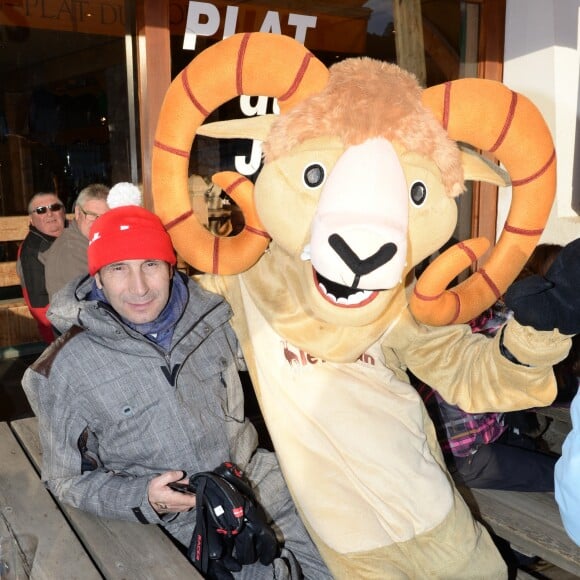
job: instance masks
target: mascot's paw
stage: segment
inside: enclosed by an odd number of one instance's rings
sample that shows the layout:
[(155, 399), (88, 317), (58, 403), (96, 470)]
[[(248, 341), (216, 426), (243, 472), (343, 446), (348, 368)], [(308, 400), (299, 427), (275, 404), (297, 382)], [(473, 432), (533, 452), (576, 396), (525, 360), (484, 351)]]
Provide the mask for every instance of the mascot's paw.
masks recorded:
[(534, 275), (516, 282), (510, 286), (505, 295), (505, 303), (514, 313), (514, 317), (520, 324), (533, 327), (537, 330), (546, 331), (557, 329), (564, 334), (572, 335), (580, 333), (580, 238), (570, 243), (561, 250), (545, 276)]

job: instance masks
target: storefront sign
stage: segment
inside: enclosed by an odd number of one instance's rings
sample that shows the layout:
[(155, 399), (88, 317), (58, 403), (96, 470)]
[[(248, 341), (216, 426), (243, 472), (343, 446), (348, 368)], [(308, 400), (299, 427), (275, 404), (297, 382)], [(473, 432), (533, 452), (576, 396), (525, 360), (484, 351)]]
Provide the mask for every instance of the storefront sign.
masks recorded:
[[(311, 13), (304, 13), (310, 5), (301, 2), (301, 12), (291, 10), (291, 5), (285, 2), (285, 8), (278, 8), (275, 0), (262, 4), (244, 3), (240, 5), (217, 0), (206, 2), (190, 0), (187, 4), (187, 12), (183, 12), (183, 4), (171, 1), (170, 18), (172, 33), (176, 33), (176, 27), (182, 26), (183, 50), (195, 50), (198, 37), (206, 37), (217, 40), (229, 37), (238, 32), (264, 32), (289, 35), (310, 49), (352, 53), (364, 52), (368, 11), (359, 7), (345, 7), (345, 17), (340, 10), (335, 10), (331, 13), (316, 12), (314, 5)], [(232, 159), (235, 171), (243, 175), (251, 176), (259, 170), (262, 158), (261, 143), (253, 140), (249, 154), (234, 155)], [(264, 115), (267, 111), (269, 100), (266, 96), (250, 96), (242, 95), (239, 100), (241, 112), (246, 116)], [(278, 113), (279, 109), (275, 98), (272, 106), (273, 112)], [(360, 18), (352, 18), (355, 12)], [(227, 160), (221, 159), (227, 164)]]
[(328, 3), (280, 1), (274, 0), (237, 3), (230, 0), (213, 0), (209, 2), (180, 0), (170, 0), (169, 5), (170, 28), (173, 35), (184, 35), (183, 48), (187, 50), (195, 50), (198, 37), (208, 37), (217, 40), (233, 35), (234, 33), (262, 31), (283, 34), (294, 38), (303, 43), (311, 50), (333, 52), (345, 54), (365, 54), (367, 26), (371, 11), (364, 6), (365, 0), (349, 0), (333, 6)]
[(37, 28), (47, 30), (55, 30), (119, 36), (125, 34), (124, 1), (120, 0), (0, 0), (0, 25), (4, 26)]
[[(221, 38), (229, 37), (236, 33), (240, 11), (240, 7), (235, 5), (229, 5), (225, 7), (225, 13), (222, 27), (222, 18), (219, 10), (214, 4), (207, 2), (190, 1), (188, 7), (186, 26), (183, 45), (184, 50), (195, 50), (197, 35), (212, 37), (217, 34), (221, 27), (222, 34)], [(307, 15), (294, 13), (282, 14), (275, 10), (267, 10), (259, 27), (254, 31), (267, 32), (278, 34), (282, 34), (282, 19), (288, 27), (294, 29), (293, 37), (301, 43), (305, 42), (307, 29), (316, 27), (317, 17), (313, 15)]]

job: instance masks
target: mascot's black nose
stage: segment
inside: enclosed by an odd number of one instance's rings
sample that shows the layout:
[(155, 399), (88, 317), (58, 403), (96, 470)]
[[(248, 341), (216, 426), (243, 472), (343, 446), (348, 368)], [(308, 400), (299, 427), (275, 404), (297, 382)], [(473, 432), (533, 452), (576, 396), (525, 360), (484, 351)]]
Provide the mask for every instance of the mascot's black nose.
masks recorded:
[(338, 234), (333, 234), (328, 237), (328, 242), (330, 246), (355, 275), (352, 286), (355, 289), (358, 285), (361, 277), (374, 271), (381, 267), (392, 259), (397, 253), (397, 245), (391, 242), (382, 245), (373, 255), (363, 259), (359, 258), (345, 240)]

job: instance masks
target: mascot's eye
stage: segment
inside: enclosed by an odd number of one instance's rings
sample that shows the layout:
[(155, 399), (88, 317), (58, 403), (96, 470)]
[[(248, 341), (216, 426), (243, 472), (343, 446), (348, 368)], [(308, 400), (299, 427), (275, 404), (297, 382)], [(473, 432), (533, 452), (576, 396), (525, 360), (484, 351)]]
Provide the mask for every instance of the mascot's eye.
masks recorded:
[(410, 190), (410, 197), (413, 204), (417, 206), (421, 206), (425, 202), (427, 195), (427, 189), (424, 183), (420, 181), (416, 181), (411, 185)]
[(314, 163), (307, 166), (304, 171), (303, 177), (305, 185), (309, 188), (316, 188), (320, 186), (324, 182), (326, 175), (326, 171), (323, 165), (319, 163)]

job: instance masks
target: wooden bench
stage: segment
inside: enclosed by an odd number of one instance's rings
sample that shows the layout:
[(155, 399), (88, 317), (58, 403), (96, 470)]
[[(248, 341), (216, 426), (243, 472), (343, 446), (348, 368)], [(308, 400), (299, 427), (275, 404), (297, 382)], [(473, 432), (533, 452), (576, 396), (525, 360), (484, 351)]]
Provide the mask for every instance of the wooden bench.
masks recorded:
[(572, 423), (570, 411), (570, 404), (554, 404), (550, 406), (534, 408), (533, 410), (540, 420), (540, 417), (545, 425), (541, 438), (544, 447), (556, 454), (561, 455), (562, 451), (562, 445), (566, 437), (572, 428)]
[[(23, 299), (18, 297), (16, 298), (6, 298), (0, 300), (0, 350), (5, 358), (19, 356), (21, 348), (25, 345), (41, 344), (41, 340), (36, 323), (32, 317)], [(12, 216), (10, 217), (0, 217), (0, 242), (20, 242), (24, 239), (28, 232), (29, 216)], [(7, 288), (21, 285), (17, 274), (15, 261), (0, 262), (0, 288)]]
[(519, 492), (460, 488), (461, 493), (471, 509), (475, 517), (497, 536), (506, 540), (516, 549), (535, 555), (565, 571), (580, 577), (580, 548), (573, 543), (564, 530), (557, 505), (553, 493)]
[(571, 428), (570, 404), (555, 404), (550, 406), (544, 407), (537, 407), (532, 410), (537, 414), (549, 418), (555, 421), (558, 421), (566, 425)]
[[(496, 535), (508, 541), (514, 547), (526, 553), (533, 554), (565, 571), (580, 577), (580, 548), (573, 543), (564, 530), (557, 505), (553, 493), (517, 492), (460, 488), (460, 492), (466, 500), (476, 518), (481, 521)], [(560, 453), (563, 440), (571, 428), (570, 407), (562, 404), (532, 409), (536, 414), (548, 418), (551, 422), (548, 433), (544, 435), (549, 441), (549, 447), (552, 452)]]
[[(45, 346), (40, 337), (37, 325), (22, 297), (0, 299), (0, 358), (12, 358), (36, 352), (40, 352)], [(28, 233), (29, 216), (16, 216), (0, 217), (0, 242), (22, 242)], [(8, 288), (21, 285), (16, 268), (16, 260), (0, 261), (0, 288)], [(71, 213), (66, 219), (71, 219), (74, 217)]]
[(193, 566), (158, 526), (100, 518), (72, 507), (57, 502), (40, 481), (39, 468), (42, 453), (37, 430), (37, 419), (33, 417), (8, 423), (0, 423), (0, 534), (10, 532), (17, 542), (21, 568), (32, 577), (45, 579), (88, 580), (100, 578), (113, 579), (157, 580), (163, 578), (202, 578)]

